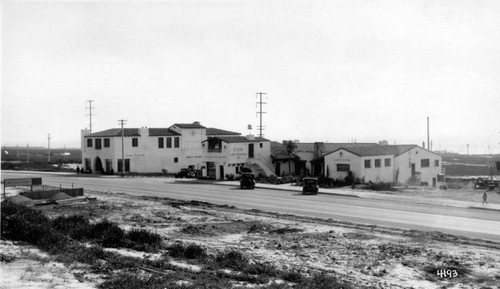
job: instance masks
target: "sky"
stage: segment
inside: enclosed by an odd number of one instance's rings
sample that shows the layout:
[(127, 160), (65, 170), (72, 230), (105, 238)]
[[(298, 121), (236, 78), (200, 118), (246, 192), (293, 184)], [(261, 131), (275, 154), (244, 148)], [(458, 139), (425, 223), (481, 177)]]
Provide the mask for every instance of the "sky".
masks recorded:
[(467, 153), (467, 144), (471, 153), (500, 153), (500, 5), (500, 1), (428, 0), (333, 0), (325, 1), (267, 0), (84, 1), (7, 1), (1, 2), (1, 96), (1, 144), (9, 146), (47, 146), (49, 133), (51, 147), (80, 147), (80, 129), (89, 128), (89, 100), (92, 100), (92, 132), (119, 127), (118, 119), (126, 119), (125, 127), (168, 127), (175, 123), (191, 123), (198, 120), (203, 126), (259, 135), (258, 92), (264, 92), (263, 136), (273, 141), (296, 140), (303, 142), (375, 142), (386, 140), (391, 144), (421, 144), (427, 141), (427, 118), (429, 118), (432, 149)]

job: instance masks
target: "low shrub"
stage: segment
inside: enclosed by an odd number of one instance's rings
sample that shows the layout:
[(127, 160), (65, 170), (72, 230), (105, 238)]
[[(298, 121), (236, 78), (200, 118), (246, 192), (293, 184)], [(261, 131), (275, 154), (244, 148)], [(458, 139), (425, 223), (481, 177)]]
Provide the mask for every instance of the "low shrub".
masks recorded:
[(206, 257), (206, 249), (197, 244), (193, 243), (190, 243), (185, 249), (184, 256), (188, 259), (202, 259)]
[(91, 233), (92, 238), (98, 241), (102, 246), (107, 247), (118, 247), (122, 246), (125, 242), (125, 232), (118, 225), (107, 220), (102, 221), (92, 226)]
[(175, 257), (191, 259), (203, 259), (207, 256), (206, 249), (199, 245), (194, 243), (191, 243), (187, 245), (185, 245), (181, 243), (175, 243), (167, 247), (168, 253), (171, 257)]
[(149, 231), (144, 229), (133, 229), (126, 233), (127, 244), (128, 242), (127, 247), (137, 250), (149, 251), (154, 250), (160, 247), (162, 243), (162, 239), (160, 235)]
[(90, 238), (91, 234), (92, 226), (88, 220), (84, 216), (80, 215), (73, 215), (71, 216), (62, 216), (58, 217), (52, 221), (52, 227), (57, 230), (61, 232), (66, 233), (72, 238), (76, 240), (82, 240)]
[(247, 267), (249, 261), (247, 257), (241, 252), (233, 249), (228, 250), (224, 251), (217, 254), (214, 259), (214, 263), (219, 267), (224, 268), (240, 271)]
[(288, 271), (282, 273), (281, 277), (283, 280), (295, 283), (300, 283), (305, 281), (305, 277), (300, 273), (295, 271)]

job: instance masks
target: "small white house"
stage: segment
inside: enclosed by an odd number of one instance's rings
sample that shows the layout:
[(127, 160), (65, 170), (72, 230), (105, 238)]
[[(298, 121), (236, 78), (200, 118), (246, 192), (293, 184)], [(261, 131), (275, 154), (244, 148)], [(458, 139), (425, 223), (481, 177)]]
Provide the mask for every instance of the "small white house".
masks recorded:
[(435, 187), (439, 181), (442, 181), (442, 157), (438, 154), (415, 145), (374, 145), (376, 146), (340, 148), (313, 161), (323, 167), (323, 176), (335, 179), (344, 179), (347, 175), (349, 171), (353, 172), (354, 176), (368, 182), (387, 182), (397, 184), (424, 184), (431, 185)]

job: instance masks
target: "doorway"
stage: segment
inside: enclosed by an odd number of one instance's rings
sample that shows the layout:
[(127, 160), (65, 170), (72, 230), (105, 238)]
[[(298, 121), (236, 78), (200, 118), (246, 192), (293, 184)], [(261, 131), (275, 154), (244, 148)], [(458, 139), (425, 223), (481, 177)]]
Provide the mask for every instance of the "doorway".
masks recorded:
[(254, 158), (254, 144), (252, 143), (253, 144), (249, 144), (248, 150), (249, 158)]
[(224, 180), (224, 166), (222, 165), (219, 166), (220, 178), (222, 180)]
[(94, 171), (97, 173), (97, 172), (102, 173), (104, 171), (103, 168), (102, 162), (100, 158), (98, 157), (96, 157), (95, 162), (95, 167)]

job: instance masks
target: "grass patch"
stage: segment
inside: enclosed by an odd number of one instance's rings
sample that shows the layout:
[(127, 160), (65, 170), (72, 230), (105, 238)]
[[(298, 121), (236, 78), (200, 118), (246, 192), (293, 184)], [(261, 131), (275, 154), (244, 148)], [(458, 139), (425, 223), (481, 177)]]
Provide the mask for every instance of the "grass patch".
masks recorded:
[(172, 257), (177, 258), (175, 257), (190, 259), (205, 259), (207, 256), (206, 249), (199, 245), (194, 243), (189, 243), (191, 244), (186, 245), (182, 243), (175, 243), (165, 248), (168, 250), (168, 254)]
[(270, 231), (271, 234), (286, 234), (302, 232), (303, 230), (304, 229), (292, 228), (286, 227), (284, 228), (280, 228), (273, 230)]

